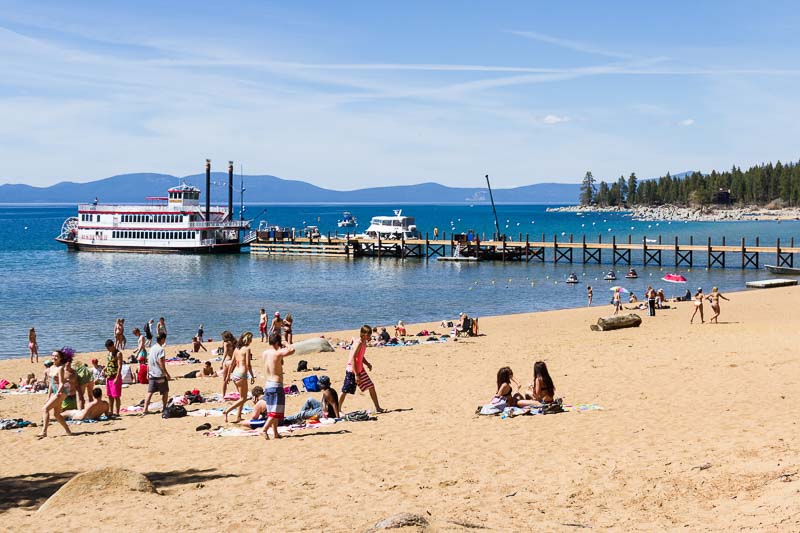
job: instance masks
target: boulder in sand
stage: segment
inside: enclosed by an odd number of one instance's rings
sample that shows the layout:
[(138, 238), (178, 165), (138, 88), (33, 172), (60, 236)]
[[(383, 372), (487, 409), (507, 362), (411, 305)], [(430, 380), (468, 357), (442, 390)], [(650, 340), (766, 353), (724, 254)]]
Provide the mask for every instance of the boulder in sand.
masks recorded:
[(591, 325), (590, 329), (594, 331), (605, 331), (633, 327), (639, 327), (642, 322), (641, 317), (634, 313), (625, 315), (621, 315), (603, 318), (599, 318), (596, 325)]
[(111, 493), (137, 492), (144, 493), (157, 493), (156, 489), (148, 478), (139, 473), (124, 469), (110, 467), (78, 474), (66, 483), (45, 502), (38, 510), (38, 514), (43, 514), (62, 511), (71, 512), (75, 509), (76, 503), (86, 500), (86, 494), (96, 494), (107, 495)]
[(293, 346), (297, 355), (303, 355), (322, 352), (333, 352), (334, 348), (327, 339), (320, 337), (308, 339), (293, 344)]

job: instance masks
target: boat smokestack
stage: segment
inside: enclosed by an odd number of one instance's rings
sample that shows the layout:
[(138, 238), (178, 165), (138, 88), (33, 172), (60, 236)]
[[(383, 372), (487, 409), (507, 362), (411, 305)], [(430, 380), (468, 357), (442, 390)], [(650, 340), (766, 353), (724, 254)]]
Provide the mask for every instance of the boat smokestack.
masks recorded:
[(231, 220), (233, 220), (233, 161), (229, 161), (228, 172), (228, 214)]
[(206, 164), (205, 171), (206, 175), (205, 184), (205, 217), (206, 221), (210, 221), (210, 193), (211, 181), (210, 177), (211, 173), (211, 159), (206, 159)]

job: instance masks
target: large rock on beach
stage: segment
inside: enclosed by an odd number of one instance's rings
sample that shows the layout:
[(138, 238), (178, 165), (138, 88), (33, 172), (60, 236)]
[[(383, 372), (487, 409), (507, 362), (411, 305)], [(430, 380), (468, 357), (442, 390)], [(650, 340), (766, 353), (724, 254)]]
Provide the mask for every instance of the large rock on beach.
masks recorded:
[(294, 343), (293, 346), (297, 355), (303, 355), (322, 352), (333, 352), (334, 348), (327, 339), (321, 337), (304, 340)]
[[(44, 502), (37, 512), (40, 515), (52, 513), (74, 513), (81, 502), (87, 502), (92, 505), (97, 505), (97, 501), (92, 499), (91, 495), (97, 495), (104, 498), (109, 496), (132, 492), (157, 494), (157, 490), (149, 479), (140, 473), (125, 469), (110, 467), (78, 474), (65, 484)], [(131, 496), (134, 500), (137, 496)]]
[(642, 322), (641, 317), (634, 313), (626, 315), (621, 315), (603, 318), (599, 318), (596, 325), (592, 325), (590, 329), (597, 331), (606, 331), (634, 327), (638, 327)]

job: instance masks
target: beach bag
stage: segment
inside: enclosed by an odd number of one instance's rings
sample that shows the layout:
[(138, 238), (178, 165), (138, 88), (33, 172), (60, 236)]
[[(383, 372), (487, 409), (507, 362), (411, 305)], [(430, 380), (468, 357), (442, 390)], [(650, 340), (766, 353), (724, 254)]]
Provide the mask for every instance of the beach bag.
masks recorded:
[(297, 372), (306, 371), (308, 370), (307, 361), (305, 360), (300, 360), (298, 363), (297, 368)]
[(304, 387), (307, 392), (317, 392), (320, 390), (318, 382), (318, 377), (315, 375), (311, 375), (302, 379)]
[(170, 403), (163, 409), (162, 418), (166, 419), (171, 418), (179, 418), (187, 416), (187, 411), (184, 406), (177, 405)]
[(553, 402), (548, 404), (543, 404), (541, 408), (541, 414), (555, 414), (564, 412), (562, 398), (555, 398)]

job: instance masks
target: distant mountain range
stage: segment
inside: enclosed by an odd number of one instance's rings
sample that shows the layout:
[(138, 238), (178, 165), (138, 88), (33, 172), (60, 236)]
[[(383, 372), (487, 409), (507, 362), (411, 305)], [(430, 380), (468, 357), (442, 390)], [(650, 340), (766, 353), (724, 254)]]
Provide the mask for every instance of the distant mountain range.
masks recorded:
[[(484, 187), (450, 187), (435, 183), (367, 188), (348, 191), (325, 189), (303, 181), (287, 180), (268, 175), (244, 175), (245, 203), (426, 203), (430, 204), (449, 203), (480, 203), (489, 201), (488, 189)], [(87, 183), (62, 182), (48, 187), (36, 187), (20, 184), (0, 184), (0, 203), (72, 203), (91, 202), (96, 196), (102, 203), (142, 203), (147, 196), (164, 196), (168, 188), (179, 184), (179, 177), (151, 172), (119, 175)], [(540, 183), (508, 189), (493, 189), (494, 200), (498, 203), (524, 203), (571, 204), (577, 202), (580, 184)], [(214, 204), (227, 203), (227, 173), (213, 172), (211, 199)], [(197, 186), (205, 193), (205, 175), (185, 176), (186, 183)], [(240, 182), (236, 175), (234, 199), (238, 205)]]

